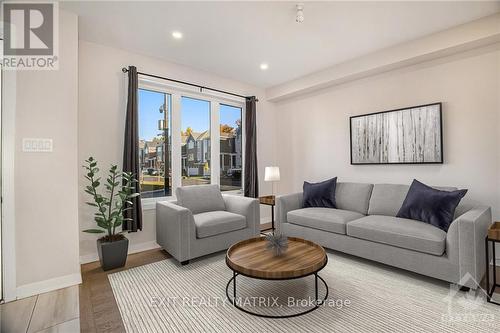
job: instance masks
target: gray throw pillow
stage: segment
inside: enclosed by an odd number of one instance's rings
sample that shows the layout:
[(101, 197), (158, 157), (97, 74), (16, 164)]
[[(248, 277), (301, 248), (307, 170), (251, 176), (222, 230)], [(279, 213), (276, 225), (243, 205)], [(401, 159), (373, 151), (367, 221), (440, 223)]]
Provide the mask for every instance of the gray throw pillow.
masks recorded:
[(336, 191), (337, 177), (321, 182), (317, 183), (310, 183), (305, 181), (303, 185), (303, 208), (313, 207), (336, 208), (335, 193)]
[(449, 227), (453, 221), (456, 208), (468, 190), (445, 191), (436, 189), (426, 185), (414, 179), (401, 208), (396, 217), (418, 220), (435, 226), (447, 232)]

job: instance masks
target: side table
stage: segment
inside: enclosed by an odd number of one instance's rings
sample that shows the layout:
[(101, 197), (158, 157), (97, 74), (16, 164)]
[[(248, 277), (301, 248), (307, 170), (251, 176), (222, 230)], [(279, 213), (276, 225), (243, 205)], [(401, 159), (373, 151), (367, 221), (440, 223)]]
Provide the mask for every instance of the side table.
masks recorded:
[[(500, 287), (500, 284), (497, 283), (496, 272), (496, 254), (495, 245), (500, 242), (500, 222), (495, 222), (489, 227), (487, 237), (485, 238), (486, 258), (486, 285), (487, 301), (493, 304), (500, 305), (500, 303), (492, 300), (492, 296), (495, 291), (496, 287)], [(493, 279), (490, 290), (490, 267), (489, 244), (491, 244), (492, 250), (493, 270)]]
[(275, 196), (273, 195), (269, 195), (267, 196), (263, 196), (259, 197), (259, 200), (260, 204), (265, 205), (271, 206), (271, 228), (266, 228), (268, 229), (261, 230), (261, 233), (268, 231), (272, 231), (273, 234), (275, 230), (274, 212), (275, 202)]

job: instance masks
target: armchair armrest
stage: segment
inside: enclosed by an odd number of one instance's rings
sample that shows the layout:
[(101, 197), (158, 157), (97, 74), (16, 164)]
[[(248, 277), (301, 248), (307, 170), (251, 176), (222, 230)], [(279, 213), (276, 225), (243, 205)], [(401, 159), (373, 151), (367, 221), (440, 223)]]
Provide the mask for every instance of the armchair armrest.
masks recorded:
[[(447, 235), (447, 247), (449, 244), (451, 248), (458, 248), (459, 280), (459, 284), (476, 289), (475, 282), (480, 283), (485, 271), (486, 260), (485, 239), (489, 227), (492, 222), (491, 208), (486, 206), (477, 206), (455, 219), (451, 225)], [(476, 281), (470, 281), (470, 276)]]
[(191, 259), (190, 256), (190, 246), (191, 232), (194, 228), (194, 223), (193, 216), (190, 210), (167, 201), (156, 202), (156, 233), (157, 243), (178, 260), (183, 261)]
[(277, 222), (276, 226), (279, 232), (281, 223), (287, 223), (287, 213), (290, 211), (302, 208), (303, 204), (303, 192), (278, 196), (276, 198), (276, 222)]
[(251, 198), (240, 196), (223, 194), (223, 199), (225, 203), (226, 209), (229, 212), (242, 215), (246, 217), (247, 223), (247, 227), (252, 229), (253, 234), (257, 236), (260, 232), (260, 208), (258, 199)]

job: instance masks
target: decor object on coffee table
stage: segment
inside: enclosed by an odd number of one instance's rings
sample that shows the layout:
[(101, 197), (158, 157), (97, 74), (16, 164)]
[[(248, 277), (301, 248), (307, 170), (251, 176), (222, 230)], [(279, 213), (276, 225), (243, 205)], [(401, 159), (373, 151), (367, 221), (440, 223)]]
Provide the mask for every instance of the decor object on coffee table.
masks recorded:
[(350, 128), (351, 164), (430, 164), (443, 163), (443, 146), (442, 123), (441, 103), (429, 104), (350, 117)]
[[(263, 237), (256, 237), (239, 242), (231, 246), (226, 253), (226, 264), (233, 272), (233, 276), (226, 285), (226, 294), (230, 302), (238, 309), (249, 314), (261, 317), (270, 318), (286, 318), (298, 316), (308, 313), (316, 309), (325, 302), (328, 296), (328, 285), (317, 273), (327, 265), (328, 259), (324, 249), (321, 246), (310, 241), (295, 237), (288, 237), (288, 250), (281, 256), (276, 256), (267, 249), (267, 240)], [(285, 280), (301, 278), (314, 275), (315, 294), (314, 297), (315, 305), (302, 312), (284, 315), (271, 315), (254, 312), (238, 304), (236, 276), (241, 275), (252, 278), (266, 280)], [(325, 296), (320, 299), (319, 295), (318, 280), (320, 280), (326, 289)], [(232, 282), (232, 296), (230, 296), (229, 289)]]
[(94, 220), (99, 228), (82, 230), (84, 232), (98, 234), (103, 233), (107, 233), (107, 235), (97, 240), (97, 247), (100, 263), (104, 271), (124, 266), (126, 262), (128, 247), (128, 240), (121, 232), (117, 232), (116, 228), (122, 225), (126, 219), (123, 215), (124, 211), (131, 208), (125, 208), (126, 204), (130, 205), (131, 199), (139, 196), (139, 193), (134, 193), (133, 190), (137, 181), (131, 173), (119, 171), (116, 165), (112, 165), (109, 170), (109, 173), (104, 183), (105, 195), (99, 193), (102, 179), (98, 176), (99, 170), (97, 166), (97, 161), (92, 157), (88, 157), (84, 166), (86, 173), (85, 177), (91, 185), (85, 187), (85, 192), (92, 196), (93, 201), (86, 204), (98, 209), (94, 216)]
[[(500, 303), (496, 301), (492, 300), (492, 296), (498, 286), (500, 288), (500, 284), (497, 283), (496, 264), (496, 243), (500, 243), (500, 222), (495, 222), (489, 227), (487, 237), (485, 238), (486, 256), (486, 285), (487, 301), (496, 305), (500, 305)], [(490, 259), (489, 252), (490, 254), (489, 245), (491, 242), (493, 269), (492, 267), (493, 275), (492, 284), (490, 290)]]
[(265, 236), (267, 243), (267, 249), (272, 251), (273, 252), (275, 256), (280, 256), (287, 250), (288, 246), (288, 239), (286, 236), (279, 234), (278, 235), (274, 234), (268, 234)]

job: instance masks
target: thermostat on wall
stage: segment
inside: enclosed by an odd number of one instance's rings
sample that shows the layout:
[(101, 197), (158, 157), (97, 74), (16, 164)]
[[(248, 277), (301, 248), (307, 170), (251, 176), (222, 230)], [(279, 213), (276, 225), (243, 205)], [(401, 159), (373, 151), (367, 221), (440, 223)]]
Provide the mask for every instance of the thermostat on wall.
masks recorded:
[(52, 152), (53, 150), (53, 143), (52, 139), (40, 138), (23, 138), (22, 147), (23, 152)]

